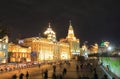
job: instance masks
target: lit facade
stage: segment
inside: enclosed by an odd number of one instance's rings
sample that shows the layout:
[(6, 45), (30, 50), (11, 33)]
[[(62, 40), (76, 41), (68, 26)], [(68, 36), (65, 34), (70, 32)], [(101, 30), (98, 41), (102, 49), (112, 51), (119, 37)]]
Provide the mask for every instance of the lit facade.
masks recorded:
[(101, 45), (99, 47), (98, 53), (103, 53), (108, 52), (108, 49), (110, 45), (110, 42), (106, 41), (102, 41)]
[(68, 43), (62, 42), (57, 42), (56, 38), (56, 34), (55, 33), (52, 29), (49, 23), (49, 26), (45, 32), (43, 33), (48, 36), (47, 37), (47, 38), (38, 37), (34, 37), (28, 38), (23, 39), (23, 43), (20, 43), (24, 46), (30, 46), (31, 48), (31, 52), (34, 52), (36, 54), (33, 59), (32, 61), (36, 61), (40, 62), (42, 61), (46, 61), (53, 60), (51, 61), (62, 60), (69, 60), (70, 58), (70, 47)]
[(59, 41), (59, 46), (58, 44), (59, 48), (60, 52), (59, 50), (60, 53), (60, 60), (69, 60), (71, 57), (70, 51), (70, 47), (68, 43), (60, 42)]
[(96, 42), (93, 46), (92, 44), (89, 50), (90, 52), (90, 54), (92, 54), (98, 53), (98, 44)]
[(8, 50), (8, 44), (6, 43), (0, 43), (0, 64), (3, 63), (7, 63), (8, 53), (7, 48)]
[(32, 51), (35, 52), (36, 52), (36, 57), (34, 58), (37, 58), (32, 61), (44, 61), (53, 60), (57, 60), (70, 59), (69, 46), (67, 43), (58, 42), (54, 42), (47, 39), (45, 38), (33, 37), (31, 38), (26, 38), (24, 39), (24, 43), (22, 45), (26, 46), (30, 46)]
[(68, 31), (68, 34), (66, 38), (64, 39), (59, 40), (63, 42), (68, 42), (70, 46), (70, 50), (71, 56), (78, 55), (80, 55), (80, 44), (79, 39), (78, 39), (75, 37), (73, 28), (71, 24), (71, 21), (70, 23)]
[(8, 36), (7, 35), (5, 36), (1, 39), (0, 40), (0, 64), (5, 63), (7, 63), (8, 55)]
[(31, 56), (30, 55), (31, 51), (31, 47), (22, 47), (22, 46), (11, 43), (9, 43), (8, 46), (8, 55), (9, 59), (8, 57), (9, 62), (30, 62), (31, 60)]

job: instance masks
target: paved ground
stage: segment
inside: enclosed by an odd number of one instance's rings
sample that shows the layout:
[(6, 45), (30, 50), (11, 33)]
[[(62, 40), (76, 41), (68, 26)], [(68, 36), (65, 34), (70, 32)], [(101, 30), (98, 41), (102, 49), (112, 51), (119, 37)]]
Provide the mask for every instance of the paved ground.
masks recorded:
[[(66, 68), (67, 69), (67, 73), (64, 77), (63, 75), (63, 79), (81, 79), (81, 77), (89, 77), (89, 79), (93, 79), (94, 75), (93, 76), (94, 72), (93, 69), (96, 68), (96, 73), (97, 71), (98, 77), (99, 79), (103, 79), (101, 78), (103, 77), (105, 73), (104, 72), (100, 67), (101, 66), (98, 66), (96, 61), (92, 60), (92, 61), (90, 60), (89, 62), (93, 63), (92, 70), (91, 72), (90, 68), (86, 67), (85, 66), (81, 69), (79, 65), (79, 70), (77, 72), (76, 67), (76, 63), (78, 66), (79, 64), (80, 66), (80, 62), (72, 61), (70, 65), (66, 64), (62, 65), (62, 67), (59, 66), (61, 65), (56, 65), (56, 76), (62, 75), (63, 68)], [(45, 66), (41, 66), (40, 69), (37, 65), (37, 67), (29, 68), (18, 70), (13, 71), (9, 72), (6, 72), (0, 73), (0, 79), (13, 79), (11, 77), (13, 76), (11, 75), (17, 74), (18, 77), (21, 72), (22, 73), (25, 75), (26, 73), (26, 71), (28, 71), (30, 75), (29, 78), (30, 79), (44, 79), (43, 76), (42, 71), (45, 71), (43, 70), (48, 69), (48, 79), (52, 79), (53, 70), (53, 66), (51, 65), (43, 65)], [(24, 75), (24, 79), (26, 79), (25, 77)], [(18, 79), (20, 78), (16, 78)]]
[[(39, 70), (49, 68), (51, 66), (49, 65), (45, 65), (40, 68), (38, 66), (30, 68), (26, 68), (12, 71), (8, 72), (4, 72), (0, 73), (0, 79), (12, 79), (12, 77), (14, 74), (18, 74), (16, 75), (19, 76), (20, 73), (26, 74), (26, 71), (29, 71), (30, 76), (35, 76), (36, 72), (38, 73), (42, 72)], [(24, 75), (24, 79), (27, 79), (25, 77)], [(20, 78), (16, 78), (18, 79)], [(32, 79), (33, 79), (33, 78), (32, 77)]]

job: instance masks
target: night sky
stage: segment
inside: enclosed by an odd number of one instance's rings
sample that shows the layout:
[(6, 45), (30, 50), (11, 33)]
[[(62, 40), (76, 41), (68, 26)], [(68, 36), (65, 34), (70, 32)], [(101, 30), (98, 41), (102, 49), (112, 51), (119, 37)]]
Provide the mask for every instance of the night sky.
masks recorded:
[(0, 0), (0, 23), (4, 24), (8, 27), (9, 31), (9, 37), (11, 40), (18, 38), (23, 38), (35, 36), (39, 36), (38, 35), (40, 32), (41, 36), (44, 36), (43, 33), (46, 29), (48, 27), (48, 23), (50, 22), (53, 29), (56, 33), (57, 37), (57, 39), (64, 38), (66, 37), (68, 29), (70, 19), (72, 21), (72, 25), (74, 29), (75, 33), (75, 36), (80, 39), (82, 43), (81, 44), (85, 41), (88, 41), (89, 43), (100, 42), (101, 40), (105, 40), (118, 44), (120, 44), (120, 7), (119, 0)]

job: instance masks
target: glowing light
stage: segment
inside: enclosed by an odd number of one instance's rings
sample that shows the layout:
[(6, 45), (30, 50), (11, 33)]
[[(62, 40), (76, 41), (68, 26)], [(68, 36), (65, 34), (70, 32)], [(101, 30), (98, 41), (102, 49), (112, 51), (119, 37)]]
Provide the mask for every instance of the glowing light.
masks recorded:
[(111, 51), (112, 49), (111, 45), (110, 47), (109, 45), (108, 50)]
[(51, 39), (49, 40), (53, 39), (51, 40), (56, 41), (56, 34), (52, 29), (50, 25), (50, 24), (49, 22), (49, 27), (47, 29), (44, 33), (46, 36), (47, 34), (47, 39)]
[(117, 54), (120, 55), (120, 52)]

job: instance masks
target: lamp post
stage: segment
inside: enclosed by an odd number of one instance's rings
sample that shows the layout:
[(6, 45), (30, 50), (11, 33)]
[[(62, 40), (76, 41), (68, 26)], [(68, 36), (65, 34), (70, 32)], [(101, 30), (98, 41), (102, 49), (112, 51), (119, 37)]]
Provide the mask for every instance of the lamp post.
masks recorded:
[(114, 47), (112, 46), (108, 46), (107, 51), (109, 56), (110, 55), (112, 55), (110, 54), (114, 51)]

